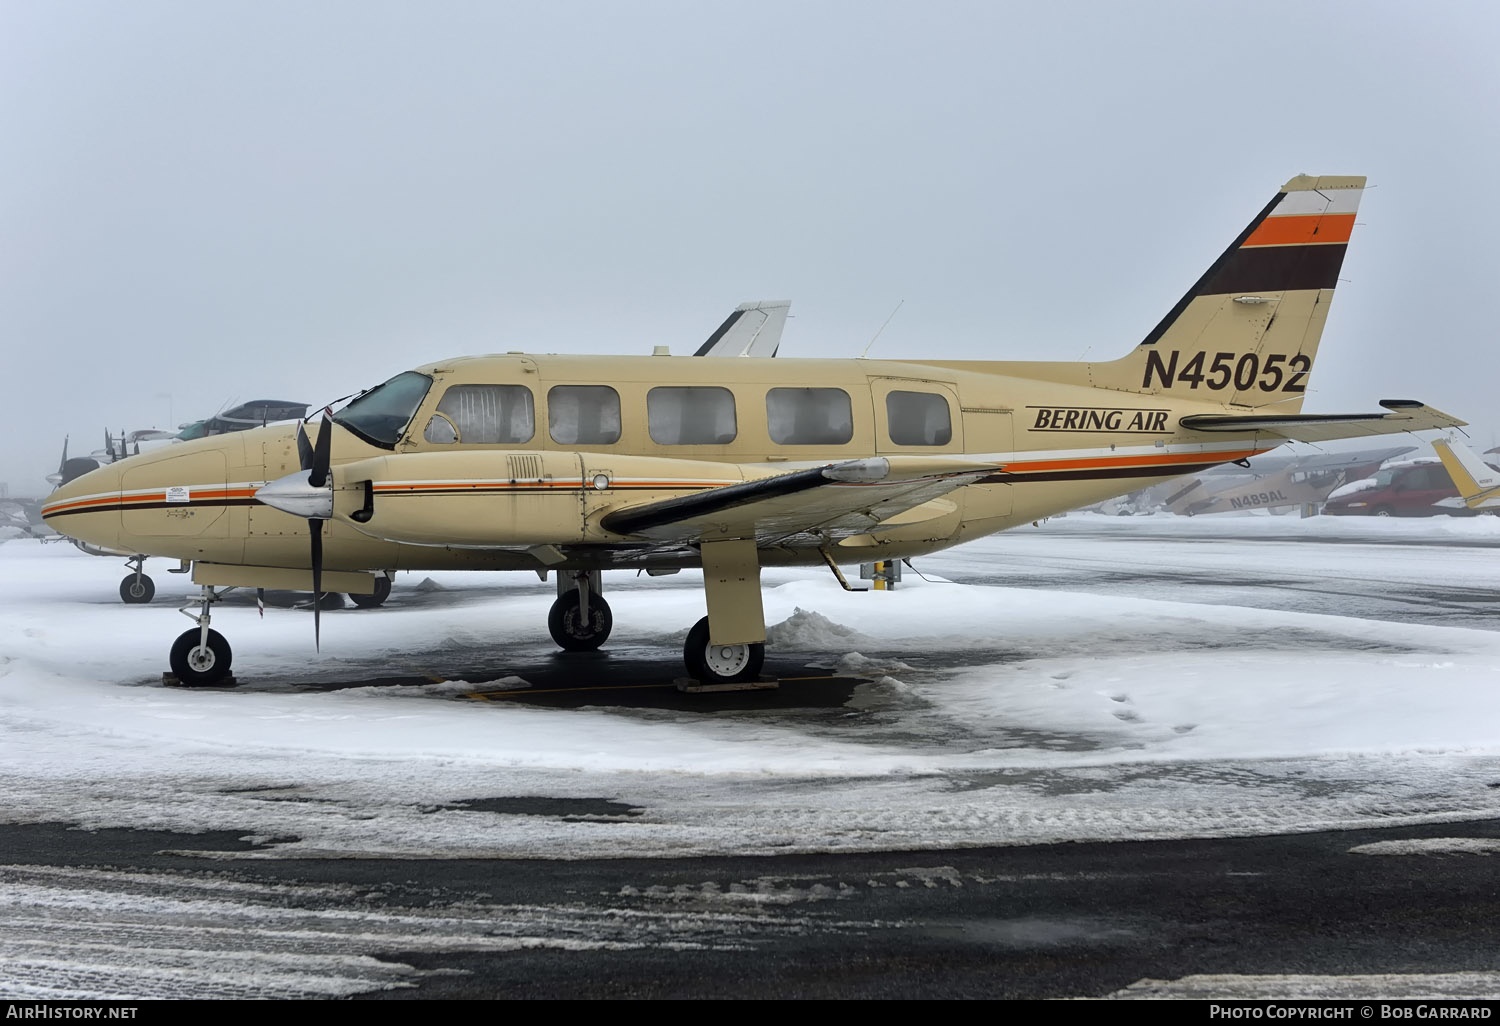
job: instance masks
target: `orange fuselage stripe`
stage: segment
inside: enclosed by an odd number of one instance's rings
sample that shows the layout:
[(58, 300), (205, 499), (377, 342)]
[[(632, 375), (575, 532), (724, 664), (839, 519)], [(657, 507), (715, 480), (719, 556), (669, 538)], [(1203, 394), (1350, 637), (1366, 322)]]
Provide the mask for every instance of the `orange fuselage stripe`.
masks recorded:
[[(163, 503), (167, 501), (165, 491), (128, 496), (108, 495), (44, 508), (44, 515), (108, 504), (113, 505), (124, 505), (146, 503)], [(204, 500), (220, 500), (236, 498), (249, 498), (254, 496), (256, 489), (192, 489), (190, 501), (180, 505), (192, 505)]]
[[(1112, 468), (1160, 466), (1164, 469), (1181, 464), (1222, 463), (1257, 455), (1267, 449), (1248, 449), (1229, 452), (1197, 453), (1165, 453), (1130, 456), (1075, 458), (1029, 461), (1013, 461), (1005, 465), (1005, 473), (1021, 477), (1028, 473), (1064, 470), (1104, 470)], [(376, 492), (413, 492), (464, 489), (532, 488), (572, 489), (592, 487), (589, 482), (558, 481), (548, 482), (507, 482), (455, 482), (450, 484), (394, 485), (375, 485)], [(44, 508), (43, 515), (108, 506), (128, 508), (132, 505), (166, 503), (166, 490), (130, 496), (106, 495)], [(192, 489), (190, 505), (219, 500), (252, 498), (258, 489), (252, 488), (232, 489)], [(737, 482), (711, 481), (631, 481), (628, 487), (670, 489), (719, 487)]]

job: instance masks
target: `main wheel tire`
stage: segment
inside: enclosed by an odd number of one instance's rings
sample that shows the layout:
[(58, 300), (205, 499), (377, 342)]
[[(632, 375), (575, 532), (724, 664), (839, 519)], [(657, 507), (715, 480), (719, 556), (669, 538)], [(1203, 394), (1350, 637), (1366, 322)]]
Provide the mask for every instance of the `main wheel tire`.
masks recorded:
[(170, 651), (169, 662), (172, 672), (184, 686), (206, 686), (218, 683), (229, 675), (232, 661), (232, 651), (226, 639), (216, 631), (210, 629), (207, 633), (207, 646), (201, 644), (201, 629), (196, 627), (185, 632), (176, 639)]
[(586, 627), (581, 623), (580, 604), (576, 594), (570, 593), (558, 597), (551, 607), (548, 616), (548, 627), (553, 640), (563, 649), (569, 651), (592, 651), (600, 647), (608, 638), (612, 629), (612, 613), (606, 600), (596, 592), (589, 595), (589, 622)]
[(764, 661), (764, 644), (710, 645), (709, 620), (705, 615), (689, 632), (684, 648), (684, 659), (689, 675), (703, 684), (720, 684), (744, 682), (758, 678)]
[(121, 581), (119, 592), (122, 601), (128, 604), (136, 604), (149, 603), (154, 597), (154, 583), (150, 577), (145, 575), (129, 574)]
[(1372, 512), (1372, 515), (1378, 517), (1390, 517), (1394, 515), (1394, 509), (1387, 505), (1377, 506)]
[(374, 608), (383, 604), (391, 593), (392, 585), (390, 578), (382, 576), (376, 578), (374, 593), (369, 595), (349, 593), (349, 598), (357, 608)]

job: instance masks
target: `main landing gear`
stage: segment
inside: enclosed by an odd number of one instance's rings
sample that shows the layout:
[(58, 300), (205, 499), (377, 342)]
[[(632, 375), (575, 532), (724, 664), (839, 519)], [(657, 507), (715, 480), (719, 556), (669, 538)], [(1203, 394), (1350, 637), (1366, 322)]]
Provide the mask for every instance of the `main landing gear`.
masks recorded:
[[(774, 688), (777, 683), (760, 678), (765, 656), (765, 631), (757, 550), (752, 539), (703, 542), (701, 548), (708, 613), (689, 632), (683, 652), (689, 680), (679, 681), (679, 689), (690, 691), (741, 690), (749, 688)], [(232, 651), (225, 637), (210, 628), (212, 605), (234, 589), (203, 585), (200, 596), (190, 600), (180, 609), (195, 625), (176, 639), (170, 650), (171, 674), (165, 679), (187, 687), (203, 687), (231, 683)], [(548, 615), (549, 631), (558, 645), (571, 653), (597, 650), (610, 636), (613, 620), (611, 610), (601, 593), (602, 580), (599, 570), (559, 572), (557, 597)], [(360, 597), (382, 601), (390, 590), (389, 577), (380, 577), (375, 595)]]
[(610, 635), (612, 628), (612, 611), (601, 593), (602, 581), (600, 571), (580, 571), (576, 572), (558, 572), (558, 596), (549, 610), (548, 627), (553, 640), (564, 650), (572, 652), (592, 651), (598, 649)]
[[(703, 543), (701, 548), (709, 616), (704, 617), (690, 630), (684, 648), (684, 661), (689, 679), (679, 683), (686, 690), (714, 690), (772, 686), (759, 678), (765, 657), (765, 634), (757, 551), (752, 539)], [(571, 652), (594, 651), (610, 636), (613, 614), (601, 594), (601, 574), (597, 571), (561, 571), (557, 578), (558, 595), (549, 612), (548, 625), (552, 638), (563, 649)]]
[(143, 555), (136, 555), (127, 560), (126, 565), (134, 571), (121, 580), (119, 591), (122, 601), (128, 604), (136, 604), (149, 603), (154, 596), (155, 590), (153, 580), (144, 573), (144, 564), (147, 557)]
[[(203, 585), (199, 599), (188, 601), (179, 611), (195, 622), (196, 626), (180, 635), (171, 647), (169, 659), (172, 674), (180, 685), (187, 687), (201, 687), (233, 682), (229, 675), (232, 661), (232, 651), (226, 639), (220, 633), (209, 628), (211, 605), (233, 589), (217, 592), (213, 586)], [(201, 612), (192, 611), (201, 606)]]
[(710, 641), (709, 617), (705, 616), (698, 621), (689, 633), (684, 646), (684, 659), (689, 676), (703, 685), (718, 686), (758, 680), (764, 660), (764, 643), (745, 643), (732, 645), (714, 644)]

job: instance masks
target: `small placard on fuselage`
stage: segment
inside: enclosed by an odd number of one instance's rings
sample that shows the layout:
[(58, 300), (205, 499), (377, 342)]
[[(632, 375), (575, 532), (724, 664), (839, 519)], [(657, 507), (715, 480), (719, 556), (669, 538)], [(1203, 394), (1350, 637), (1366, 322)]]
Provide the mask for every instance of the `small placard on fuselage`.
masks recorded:
[(165, 501), (169, 503), (188, 503), (190, 500), (190, 488), (178, 486), (166, 488)]

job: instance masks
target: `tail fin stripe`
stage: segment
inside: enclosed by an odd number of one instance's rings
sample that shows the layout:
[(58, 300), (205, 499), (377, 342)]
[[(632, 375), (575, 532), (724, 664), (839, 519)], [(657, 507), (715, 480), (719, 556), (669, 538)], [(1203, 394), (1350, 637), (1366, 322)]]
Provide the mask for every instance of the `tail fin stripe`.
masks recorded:
[(1269, 216), (1244, 243), (1244, 247), (1347, 243), (1351, 237), (1355, 215), (1351, 214), (1321, 215)]
[(1333, 245), (1285, 246), (1242, 248), (1220, 267), (1213, 278), (1202, 284), (1200, 295), (1208, 295), (1322, 289), (1335, 288), (1347, 247), (1344, 243)]

